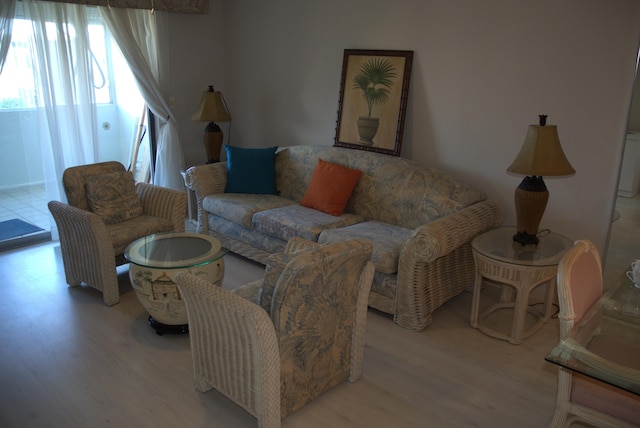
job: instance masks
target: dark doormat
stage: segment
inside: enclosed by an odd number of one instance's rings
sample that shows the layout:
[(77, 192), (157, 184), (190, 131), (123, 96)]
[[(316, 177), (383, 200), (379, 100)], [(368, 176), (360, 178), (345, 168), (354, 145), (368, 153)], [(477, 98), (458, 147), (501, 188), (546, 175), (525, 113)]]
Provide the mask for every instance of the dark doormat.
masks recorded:
[(14, 238), (21, 236), (43, 231), (44, 229), (23, 221), (19, 219), (13, 219), (9, 220), (0, 222), (0, 241), (6, 240)]

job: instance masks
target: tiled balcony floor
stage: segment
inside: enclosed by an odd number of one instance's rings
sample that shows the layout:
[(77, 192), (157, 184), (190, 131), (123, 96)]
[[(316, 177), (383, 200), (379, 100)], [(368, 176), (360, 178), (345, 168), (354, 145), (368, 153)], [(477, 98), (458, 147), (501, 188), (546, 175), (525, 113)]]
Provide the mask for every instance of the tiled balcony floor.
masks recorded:
[[(15, 241), (22, 240), (26, 243), (33, 243), (35, 235), (41, 238), (37, 240), (50, 240), (50, 216), (47, 205), (45, 193), (44, 184), (8, 189), (0, 189), (0, 221), (4, 221), (14, 219), (20, 219), (44, 229), (44, 232), (40, 232), (9, 240), (4, 242), (5, 244), (11, 241), (10, 247), (21, 246)], [(0, 251), (7, 246), (0, 243)]]

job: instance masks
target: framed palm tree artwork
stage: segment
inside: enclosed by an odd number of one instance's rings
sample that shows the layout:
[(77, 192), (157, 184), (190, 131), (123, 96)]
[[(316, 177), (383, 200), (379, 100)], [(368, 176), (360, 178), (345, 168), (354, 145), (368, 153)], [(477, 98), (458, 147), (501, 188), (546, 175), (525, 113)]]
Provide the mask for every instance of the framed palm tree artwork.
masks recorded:
[(334, 145), (351, 148), (378, 152), (399, 156), (401, 147), (412, 63), (413, 51), (377, 50), (365, 50), (345, 49), (344, 52), (336, 132)]

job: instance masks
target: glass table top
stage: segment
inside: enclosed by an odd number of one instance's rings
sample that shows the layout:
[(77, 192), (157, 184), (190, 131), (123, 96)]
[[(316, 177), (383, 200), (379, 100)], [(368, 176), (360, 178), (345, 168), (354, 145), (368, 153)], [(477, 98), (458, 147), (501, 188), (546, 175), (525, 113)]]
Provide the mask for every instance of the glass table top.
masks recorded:
[(484, 233), (476, 237), (472, 242), (472, 248), (479, 253), (487, 257), (503, 262), (527, 266), (552, 266), (557, 265), (568, 249), (573, 246), (573, 241), (563, 236), (553, 232), (547, 231), (543, 231), (538, 234), (539, 242), (537, 245), (528, 245), (524, 246), (512, 240), (517, 231), (516, 227), (500, 227)]
[(640, 395), (640, 289), (623, 273), (603, 296), (572, 329), (566, 337), (559, 342), (545, 358), (548, 361), (597, 379), (636, 394)]
[(145, 236), (133, 242), (125, 249), (124, 256), (131, 263), (141, 266), (156, 268), (172, 268), (181, 269), (214, 262), (228, 253), (228, 249), (222, 247), (218, 240), (208, 235), (195, 233), (175, 232), (177, 233), (162, 233)]

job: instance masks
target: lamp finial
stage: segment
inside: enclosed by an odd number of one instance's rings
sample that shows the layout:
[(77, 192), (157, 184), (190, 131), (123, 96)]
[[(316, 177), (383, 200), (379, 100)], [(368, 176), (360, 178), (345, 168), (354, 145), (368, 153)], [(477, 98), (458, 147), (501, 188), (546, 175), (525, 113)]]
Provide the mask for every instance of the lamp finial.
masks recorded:
[(539, 125), (541, 126), (545, 126), (546, 124), (547, 116), (549, 115), (539, 115)]

